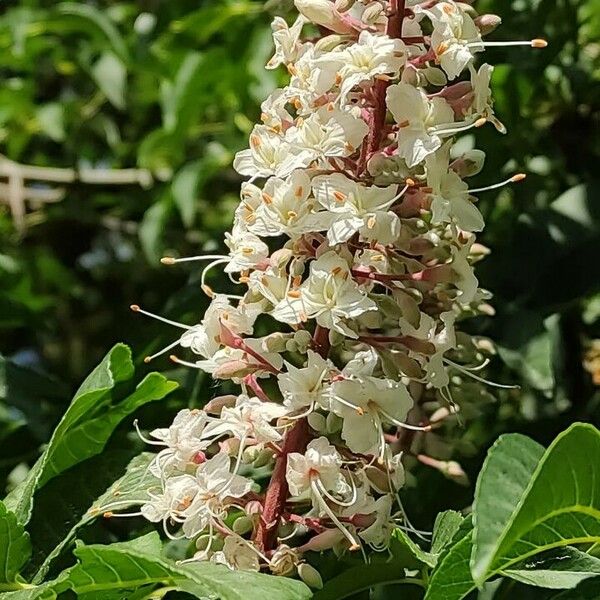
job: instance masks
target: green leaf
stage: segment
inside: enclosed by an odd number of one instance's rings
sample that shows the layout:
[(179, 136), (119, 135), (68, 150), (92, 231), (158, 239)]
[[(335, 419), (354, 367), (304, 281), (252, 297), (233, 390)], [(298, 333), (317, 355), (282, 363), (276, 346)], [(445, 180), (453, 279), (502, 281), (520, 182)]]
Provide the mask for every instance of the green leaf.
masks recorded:
[(583, 580), (600, 575), (600, 559), (597, 558), (571, 547), (567, 547), (550, 551), (541, 557), (533, 559), (515, 567), (504, 571), (504, 574), (524, 584), (545, 588), (558, 589), (567, 589), (574, 588)]
[(600, 597), (600, 577), (594, 577), (596, 578), (586, 580), (579, 584), (576, 588), (559, 593), (556, 595), (552, 596), (551, 600), (598, 600)]
[(524, 435), (517, 434), (508, 434), (500, 437), (489, 451), (477, 481), (473, 508), (474, 542), (473, 564), (472, 568), (474, 579), (482, 572), (475, 565), (477, 560), (481, 565), (486, 559), (490, 562), (495, 552), (497, 542), (513, 512), (523, 496), (544, 453), (544, 447)]
[(130, 542), (101, 545), (80, 546), (74, 551), (80, 563), (70, 570), (68, 578), (56, 586), (57, 593), (70, 589), (82, 600), (95, 600), (104, 592), (113, 590), (122, 593), (115, 598), (123, 597), (123, 592), (148, 584), (167, 585), (188, 591), (200, 598), (213, 598), (221, 600), (307, 600), (312, 597), (310, 590), (301, 582), (286, 578), (241, 571), (232, 571), (223, 566), (210, 563), (198, 563), (187, 565), (178, 565), (162, 556), (160, 537), (154, 532)]
[(390, 549), (395, 561), (407, 568), (418, 568), (424, 564), (430, 567), (434, 567), (438, 559), (433, 554), (423, 550), (415, 542), (414, 543), (402, 529), (397, 528), (393, 531)]
[(352, 597), (375, 586), (380, 585), (403, 584), (422, 587), (423, 583), (420, 579), (407, 577), (404, 568), (398, 563), (386, 563), (377, 561), (371, 564), (364, 564), (344, 572), (328, 581), (323, 588), (315, 593), (313, 597), (314, 600), (341, 600)]
[(10, 586), (6, 587), (6, 584), (14, 583), (20, 570), (28, 559), (31, 553), (31, 544), (29, 538), (22, 525), (18, 523), (16, 516), (6, 508), (7, 507), (0, 501), (0, 591), (10, 589)]
[(464, 520), (464, 517), (459, 513), (452, 510), (448, 510), (437, 515), (434, 525), (431, 549), (431, 554), (438, 555), (450, 544), (455, 536)]
[(470, 559), (472, 548), (472, 539), (473, 535), (471, 527), (470, 520), (465, 520), (455, 538), (455, 542), (441, 557), (433, 573), (424, 600), (460, 600), (476, 588), (470, 572)]
[(85, 30), (89, 31), (92, 35), (103, 37), (109, 42), (113, 50), (121, 60), (126, 61), (128, 57), (128, 51), (124, 40), (112, 21), (101, 11), (89, 4), (74, 2), (65, 2), (57, 5), (55, 8), (57, 15), (57, 22), (60, 18), (59, 24), (64, 25), (68, 24), (67, 20), (72, 20), (76, 31)]
[(162, 399), (177, 387), (176, 383), (168, 380), (162, 375), (158, 373), (149, 373), (136, 388), (133, 393), (112, 407), (99, 413), (96, 417), (77, 424), (65, 432), (62, 438), (57, 440), (54, 451), (49, 453), (46, 465), (45, 476), (41, 478), (40, 486), (46, 481), (74, 464), (101, 452), (109, 437), (120, 422), (126, 417), (144, 404)]
[(591, 425), (575, 424), (554, 440), (539, 462), (525, 488), (522, 487), (540, 450), (529, 444), (525, 444), (519, 438), (520, 454), (516, 450), (514, 438), (510, 435), (490, 453), (478, 482), (474, 507), (475, 531), (471, 568), (475, 580), (479, 585), (494, 574), (541, 552), (555, 548), (581, 543), (592, 543), (600, 541), (600, 460), (600, 432)]
[(353, 565), (346, 565), (344, 571), (327, 581), (323, 589), (315, 593), (315, 600), (338, 600), (353, 596), (376, 585), (405, 584), (415, 586), (423, 586), (423, 581), (417, 578), (407, 577), (406, 570), (422, 570), (425, 566), (432, 567), (436, 564), (437, 557), (430, 553), (425, 551), (412, 541), (404, 531), (398, 528), (393, 531), (389, 549), (391, 556), (377, 555), (372, 556), (368, 565), (358, 561)]
[(125, 93), (127, 74), (126, 68), (122, 61), (114, 54), (109, 52), (104, 52), (94, 64), (91, 71), (94, 79), (105, 96), (114, 107), (120, 110), (124, 110), (126, 105)]
[(176, 387), (175, 383), (166, 380), (162, 375), (155, 373), (150, 374), (141, 382), (133, 393), (120, 402), (114, 402), (112, 396), (117, 385), (133, 377), (133, 365), (129, 348), (122, 344), (117, 344), (82, 384), (56, 429), (44, 453), (32, 468), (26, 479), (6, 497), (6, 503), (9, 509), (13, 510), (21, 522), (25, 523), (30, 519), (34, 492), (52, 478), (73, 465), (101, 451), (114, 430), (121, 420), (145, 403), (161, 399)]
[(201, 173), (202, 161), (195, 161), (185, 165), (175, 176), (172, 183), (171, 188), (176, 205), (181, 215), (183, 223), (188, 228), (192, 226), (195, 218), (198, 201), (197, 195), (199, 184), (201, 180)]
[(164, 129), (169, 133), (185, 130), (191, 121), (193, 115), (198, 106), (198, 95), (199, 89), (207, 75), (207, 62), (205, 56), (197, 52), (189, 52), (180, 65), (173, 82), (164, 80), (161, 89), (161, 102), (163, 113), (163, 119)]
[[(130, 505), (135, 504), (134, 499), (143, 500), (147, 498), (147, 489), (153, 486), (156, 480), (146, 469), (153, 455), (149, 453), (144, 453), (131, 459), (131, 453), (118, 450), (108, 450), (73, 467), (52, 480), (37, 493), (33, 512), (28, 528), (32, 538), (33, 554), (23, 575), (32, 577), (32, 583), (41, 583), (54, 560), (73, 542), (78, 531), (106, 511), (111, 510), (110, 502), (120, 501), (119, 510), (127, 509)], [(90, 473), (94, 473), (94, 477), (90, 477)], [(52, 515), (52, 519), (48, 519), (48, 515)]]

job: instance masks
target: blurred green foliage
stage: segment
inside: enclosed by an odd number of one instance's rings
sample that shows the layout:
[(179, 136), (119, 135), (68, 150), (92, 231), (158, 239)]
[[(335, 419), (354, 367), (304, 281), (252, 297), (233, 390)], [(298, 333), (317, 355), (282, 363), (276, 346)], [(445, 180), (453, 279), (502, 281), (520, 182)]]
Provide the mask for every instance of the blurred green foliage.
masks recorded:
[[(12, 160), (37, 166), (147, 169), (152, 176), (145, 186), (68, 183), (62, 201), (28, 207), (24, 230), (17, 229), (6, 201), (8, 191), (0, 185), (0, 340), (0, 456), (0, 477), (6, 477), (17, 465), (34, 460), (80, 380), (116, 341), (128, 342), (140, 357), (172, 340), (169, 329), (134, 317), (127, 308), (133, 302), (177, 319), (199, 319), (205, 306), (195, 270), (161, 266), (157, 260), (165, 253), (186, 255), (218, 249), (236, 206), (240, 180), (230, 167), (234, 152), (243, 147), (262, 102), (282, 74), (263, 70), (271, 51), (269, 23), (273, 13), (284, 14), (292, 2), (263, 2), (247, 0), (170, 0), (66, 2), (23, 0), (3, 3), (0, 25), (0, 152)], [(464, 443), (469, 449), (465, 467), (472, 476), (482, 463), (481, 450), (503, 430), (521, 430), (546, 443), (572, 419), (595, 420), (600, 414), (600, 392), (586, 368), (600, 372), (600, 363), (583, 359), (592, 340), (600, 338), (600, 205), (599, 193), (600, 16), (596, 0), (478, 0), (479, 11), (502, 14), (504, 23), (493, 39), (547, 38), (551, 45), (542, 53), (520, 48), (492, 49), (485, 59), (496, 66), (493, 82), (497, 113), (510, 132), (502, 138), (490, 127), (477, 132), (477, 145), (488, 152), (487, 164), (476, 185), (494, 183), (519, 170), (529, 173), (525, 183), (480, 196), (488, 226), (481, 240), (493, 252), (478, 270), (483, 285), (494, 293), (495, 319), (479, 318), (469, 327), (497, 342), (499, 355), (489, 372), (490, 379), (521, 385), (521, 389), (494, 394), (499, 398), (468, 431)], [(434, 491), (452, 485), (452, 505), (463, 508), (472, 493), (446, 481), (436, 472), (427, 472), (415, 500), (416, 520), (448, 506), (448, 494)], [(208, 378), (175, 370), (169, 373), (183, 385), (163, 409), (143, 409), (146, 424), (165, 423), (169, 411), (183, 404), (199, 404), (211, 394)], [(112, 446), (127, 445), (128, 423)], [(159, 370), (169, 369), (166, 359), (155, 364)], [(463, 145), (474, 145), (474, 137), (466, 136)], [(49, 184), (27, 183), (41, 190)]]

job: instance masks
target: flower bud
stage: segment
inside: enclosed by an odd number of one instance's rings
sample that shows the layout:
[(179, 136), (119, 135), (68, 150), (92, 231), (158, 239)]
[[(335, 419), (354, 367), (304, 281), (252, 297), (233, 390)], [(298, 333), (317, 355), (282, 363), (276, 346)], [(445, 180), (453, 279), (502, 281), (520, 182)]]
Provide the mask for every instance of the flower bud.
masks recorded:
[(323, 589), (323, 582), (321, 577), (319, 573), (315, 568), (310, 565), (306, 563), (301, 563), (297, 568), (299, 577), (310, 587), (314, 589)]
[(254, 525), (253, 520), (249, 517), (244, 515), (236, 519), (233, 523), (232, 527), (233, 531), (239, 535), (243, 535), (253, 530)]
[(312, 344), (312, 337), (309, 331), (304, 330), (300, 330), (295, 332), (293, 336), (294, 343), (296, 343), (297, 351), (303, 354), (305, 354), (307, 350)]
[(383, 12), (383, 6), (377, 2), (374, 2), (366, 7), (363, 13), (362, 12), (361, 20), (365, 23), (369, 25), (374, 25), (381, 16)]
[(329, 412), (326, 419), (326, 428), (327, 432), (331, 434), (341, 430), (342, 424), (342, 420), (339, 416), (332, 412)]
[(487, 35), (492, 32), (501, 24), (502, 20), (500, 16), (492, 14), (486, 14), (478, 16), (475, 20), (475, 23), (483, 36)]
[(353, 31), (351, 26), (345, 23), (335, 9), (334, 4), (329, 0), (295, 0), (294, 2), (297, 9), (300, 13), (310, 21), (337, 33), (350, 33)]
[(293, 334), (287, 334), (276, 332), (263, 338), (261, 342), (261, 348), (265, 351), (271, 353), (280, 353), (285, 351), (286, 347), (287, 341), (293, 338)]
[(261, 502), (257, 500), (253, 500), (248, 502), (247, 502), (244, 508), (247, 515), (261, 515), (263, 507)]
[(230, 408), (234, 406), (237, 400), (237, 396), (230, 394), (216, 397), (212, 399), (204, 406), (203, 410), (210, 414), (220, 414), (223, 408), (226, 407)]
[(429, 67), (423, 70), (423, 74), (429, 83), (436, 86), (440, 87), (446, 85), (447, 81), (446, 75), (441, 69), (434, 67)]
[(275, 251), (271, 254), (270, 261), (271, 265), (276, 268), (281, 269), (285, 267), (293, 255), (292, 251), (288, 248), (282, 248)]
[(329, 52), (333, 50), (342, 43), (349, 37), (345, 36), (334, 34), (323, 37), (315, 43), (315, 50), (320, 53), (325, 52)]
[(335, 0), (334, 4), (337, 11), (341, 13), (348, 11), (354, 5), (356, 0)]
[(258, 457), (261, 451), (260, 447), (256, 445), (246, 447), (243, 453), (242, 459), (245, 464), (250, 464), (254, 462)]
[(341, 540), (345, 539), (342, 533), (339, 529), (328, 529), (313, 537), (306, 543), (298, 548), (298, 552), (314, 551), (319, 552), (330, 549)]
[(254, 466), (257, 468), (268, 465), (273, 458), (273, 451), (265, 448), (260, 451), (254, 461)]
[(238, 360), (231, 360), (220, 365), (213, 371), (213, 377), (217, 379), (222, 379), (241, 378), (254, 372), (254, 368), (249, 366), (246, 361)]

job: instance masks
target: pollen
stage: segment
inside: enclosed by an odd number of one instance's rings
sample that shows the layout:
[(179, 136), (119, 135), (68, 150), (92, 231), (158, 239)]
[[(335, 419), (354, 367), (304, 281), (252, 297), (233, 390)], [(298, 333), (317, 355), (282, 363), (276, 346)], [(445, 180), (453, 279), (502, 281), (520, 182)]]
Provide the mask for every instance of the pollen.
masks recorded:
[(531, 46), (534, 48), (545, 48), (548, 46), (548, 42), (544, 39), (536, 38), (531, 41)]
[(524, 173), (517, 173), (519, 174), (515, 174), (511, 179), (512, 182), (515, 183), (522, 181), (525, 179), (526, 179), (527, 175)]
[(375, 227), (376, 223), (376, 218), (373, 216), (367, 220), (367, 227), (368, 229), (372, 229)]
[(405, 120), (398, 123), (398, 127), (401, 128), (405, 128), (411, 125), (409, 120)]
[(337, 202), (341, 203), (346, 201), (347, 197), (343, 192), (337, 190), (332, 193), (334, 197)]
[(304, 191), (302, 186), (298, 186), (294, 192), (296, 197), (299, 198), (303, 196)]
[(344, 145), (345, 149), (350, 152), (354, 152), (355, 148), (348, 142), (347, 141)]
[(269, 205), (273, 203), (273, 197), (269, 194), (265, 192), (262, 193), (262, 198), (265, 204)]
[(297, 70), (295, 66), (291, 63), (290, 63), (287, 65), (287, 69), (290, 74), (294, 76), (298, 75), (297, 74)]
[(298, 290), (291, 290), (288, 292), (288, 296), (292, 298), (296, 298), (296, 299), (301, 297), (301, 292)]
[(438, 56), (444, 53), (448, 50), (448, 45), (446, 42), (442, 42), (444, 43), (439, 44), (435, 50), (435, 54)]
[(250, 143), (253, 147), (258, 148), (260, 147), (261, 143), (260, 137), (258, 135), (254, 134), (250, 136)]

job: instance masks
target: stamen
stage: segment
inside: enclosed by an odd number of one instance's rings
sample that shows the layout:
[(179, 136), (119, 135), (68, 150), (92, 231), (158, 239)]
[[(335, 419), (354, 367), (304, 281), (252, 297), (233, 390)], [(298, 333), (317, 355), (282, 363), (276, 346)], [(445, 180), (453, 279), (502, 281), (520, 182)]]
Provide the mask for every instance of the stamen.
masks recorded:
[(140, 431), (138, 423), (138, 418), (133, 421), (134, 428), (135, 428), (139, 438), (145, 443), (149, 445), (161, 446), (164, 447), (168, 446), (168, 444), (157, 440), (153, 440), (146, 437)]
[(315, 478), (311, 478), (311, 489), (321, 505), (323, 510), (351, 544), (350, 549), (351, 551), (359, 549), (361, 546), (359, 542), (354, 538), (350, 532), (339, 520), (323, 498), (321, 494)]
[(191, 329), (191, 327), (183, 324), (160, 316), (150, 312), (142, 309), (137, 304), (133, 304), (129, 306), (133, 312), (137, 312), (144, 315), (155, 319), (160, 321), (187, 331)]
[(477, 193), (497, 189), (505, 186), (511, 183), (517, 183), (524, 180), (528, 176), (523, 173), (519, 173), (506, 180), (495, 184), (479, 188), (471, 189), (468, 190), (469, 193)]
[(160, 262), (165, 265), (171, 265), (184, 262), (192, 262), (196, 261), (209, 260), (228, 259), (228, 257), (224, 255), (200, 255), (196, 256), (177, 258), (166, 256), (160, 259)]
[(492, 387), (503, 389), (520, 389), (520, 386), (516, 385), (508, 385), (496, 383), (485, 379), (476, 375), (472, 372), (458, 364), (446, 358), (443, 358), (443, 362), (453, 367), (466, 376), (471, 378), (475, 380), (488, 385)]
[(449, 135), (466, 131), (472, 128), (479, 128), (487, 123), (487, 118), (482, 117), (474, 121), (465, 121), (462, 123), (457, 123), (454, 125), (440, 125), (429, 128), (427, 133), (438, 135)]
[(503, 42), (499, 41), (495, 42), (487, 42), (489, 41), (481, 42), (472, 42), (467, 44), (467, 47), (479, 46), (492, 47), (500, 47), (523, 46), (528, 46), (533, 48), (542, 49), (548, 47), (548, 42), (543, 39), (537, 38), (532, 40), (516, 41), (509, 41)]
[(360, 415), (364, 415), (365, 412), (363, 408), (359, 406), (352, 404), (352, 403), (337, 396), (332, 396), (331, 399), (336, 401), (354, 410)]
[(176, 364), (193, 368), (200, 370), (203, 370), (197, 364), (187, 361), (183, 360), (179, 358), (175, 355), (171, 355), (170, 354), (169, 359)]
[(172, 349), (172, 348), (177, 346), (180, 344), (180, 340), (178, 339), (165, 347), (159, 351), (152, 355), (146, 356), (144, 359), (144, 363), (148, 363)]
[(316, 478), (317, 484), (320, 488), (321, 492), (332, 502), (336, 504), (341, 507), (349, 507), (353, 505), (356, 501), (357, 497), (357, 488), (352, 479), (350, 478), (353, 490), (353, 495), (351, 501), (341, 501), (336, 498), (329, 493), (322, 482), (319, 478)]
[(388, 420), (395, 425), (402, 428), (414, 431), (430, 432), (432, 428), (431, 425), (422, 426), (412, 425), (398, 420), (384, 410), (378, 406), (377, 410)]

